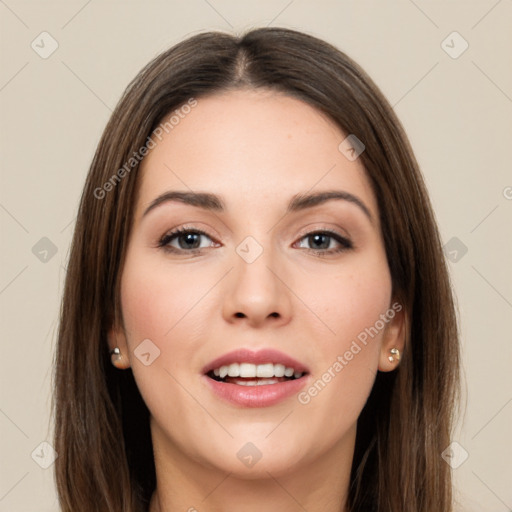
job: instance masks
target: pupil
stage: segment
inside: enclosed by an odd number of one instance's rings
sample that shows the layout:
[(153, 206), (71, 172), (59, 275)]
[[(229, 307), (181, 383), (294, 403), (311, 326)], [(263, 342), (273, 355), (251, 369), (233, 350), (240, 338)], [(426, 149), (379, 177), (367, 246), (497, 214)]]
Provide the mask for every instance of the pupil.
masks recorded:
[[(186, 233), (188, 234), (181, 235), (180, 240), (185, 240), (185, 244), (193, 244), (198, 242), (199, 238), (200, 235), (196, 233)], [(183, 244), (179, 243), (180, 247), (185, 249), (196, 248), (198, 248), (194, 246), (194, 247), (187, 246), (183, 247)]]
[[(318, 241), (320, 246), (323, 246), (319, 248), (328, 248), (329, 246), (329, 236), (328, 236), (324, 234), (316, 234), (310, 236), (310, 239), (314, 240), (314, 244), (317, 244)], [(322, 245), (322, 237), (324, 240), (324, 242)], [(327, 242), (326, 244), (325, 242), (326, 240)]]

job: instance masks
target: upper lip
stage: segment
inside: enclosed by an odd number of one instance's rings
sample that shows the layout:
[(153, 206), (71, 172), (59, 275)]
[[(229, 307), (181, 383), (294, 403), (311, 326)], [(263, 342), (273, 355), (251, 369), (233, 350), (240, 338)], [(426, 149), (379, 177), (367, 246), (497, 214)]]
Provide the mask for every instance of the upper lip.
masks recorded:
[(264, 349), (256, 351), (252, 351), (243, 347), (225, 354), (208, 363), (203, 369), (203, 374), (207, 374), (217, 368), (234, 363), (238, 363), (265, 364), (265, 363), (280, 364), (293, 369), (298, 372), (308, 373), (307, 367), (293, 358), (279, 351), (272, 349)]

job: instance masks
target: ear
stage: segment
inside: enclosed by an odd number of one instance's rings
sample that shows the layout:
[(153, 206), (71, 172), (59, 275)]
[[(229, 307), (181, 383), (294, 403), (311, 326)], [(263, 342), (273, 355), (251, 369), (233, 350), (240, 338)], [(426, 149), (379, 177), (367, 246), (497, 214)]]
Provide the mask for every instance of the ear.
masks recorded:
[(110, 353), (116, 346), (120, 351), (120, 355), (111, 354), (111, 362), (116, 368), (124, 370), (131, 366), (129, 355), (128, 346), (124, 329), (123, 327), (112, 324), (112, 327), (108, 330), (107, 339)]
[(387, 316), (389, 320), (385, 328), (382, 339), (379, 360), (378, 370), (384, 372), (393, 371), (398, 367), (400, 359), (404, 350), (406, 335), (408, 331), (408, 316), (405, 308), (401, 302), (393, 301), (388, 311)]

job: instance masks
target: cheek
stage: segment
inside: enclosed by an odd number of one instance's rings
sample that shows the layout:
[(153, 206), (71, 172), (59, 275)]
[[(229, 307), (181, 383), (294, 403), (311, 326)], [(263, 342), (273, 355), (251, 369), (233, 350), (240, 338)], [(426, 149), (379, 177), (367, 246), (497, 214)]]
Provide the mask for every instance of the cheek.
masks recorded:
[(391, 279), (386, 260), (377, 253), (372, 257), (340, 270), (336, 275), (324, 276), (316, 280), (316, 293), (310, 294), (312, 310), (318, 311), (318, 315), (329, 330), (323, 330), (323, 335), (316, 338), (315, 344), (316, 360), (314, 368), (314, 378), (311, 384), (299, 397), (299, 402), (314, 411), (314, 416), (326, 424), (332, 425), (333, 431), (337, 431), (342, 425), (346, 427), (358, 417), (371, 390), (378, 367), (381, 340), (388, 322), (382, 320), (391, 305)]
[[(308, 281), (303, 284), (303, 293), (306, 297), (309, 289), (309, 302), (313, 309), (329, 328), (326, 347), (326, 353), (330, 353), (335, 347), (338, 351), (349, 348), (352, 340), (356, 340), (359, 336), (360, 341), (364, 341), (366, 330), (373, 327), (390, 306), (392, 285), (389, 270), (385, 256), (381, 251), (367, 252), (364, 257), (358, 256), (349, 261), (336, 272), (329, 275), (316, 276), (314, 289)], [(374, 343), (376, 349), (379, 343)]]
[[(379, 320), (381, 315), (385, 313), (390, 306), (391, 292), (391, 284), (387, 273), (383, 272), (381, 276), (369, 280), (363, 276), (344, 282), (343, 292), (338, 301), (339, 306), (336, 312), (332, 311), (334, 328), (340, 340), (345, 343), (349, 340), (358, 340), (366, 347), (378, 350), (378, 342), (371, 345), (366, 343), (369, 330), (374, 334), (370, 339), (379, 339), (382, 334), (382, 324)], [(379, 335), (375, 334), (374, 328), (376, 324)]]
[[(154, 412), (159, 406), (151, 407), (154, 402), (160, 399), (161, 390), (179, 391), (179, 382), (183, 382), (187, 379), (191, 364), (197, 365), (196, 361), (198, 351), (207, 340), (205, 334), (220, 309), (212, 301), (212, 288), (225, 273), (224, 269), (214, 272), (210, 269), (199, 271), (195, 265), (184, 265), (177, 269), (170, 265), (145, 256), (142, 251), (134, 252), (127, 259), (123, 274), (121, 292), (121, 303), (131, 365), (136, 381), (147, 404)], [(148, 367), (141, 363), (136, 356), (140, 343), (148, 338), (156, 347), (157, 358)], [(168, 409), (168, 404), (164, 404), (164, 409)], [(179, 406), (178, 399), (174, 403)]]
[[(193, 322), (194, 318), (205, 316), (205, 306), (209, 302), (199, 300), (210, 290), (212, 277), (203, 279), (195, 273), (182, 269), (178, 272), (170, 270), (168, 266), (146, 260), (140, 255), (127, 259), (122, 280), (121, 298), (124, 324), (126, 332), (132, 370), (140, 392), (152, 415), (172, 431), (177, 427), (171, 420), (169, 397), (172, 397), (172, 415), (185, 415), (191, 406), (189, 396), (183, 392), (180, 383), (186, 382), (187, 362), (191, 361), (197, 349), (197, 336), (198, 322)], [(142, 341), (148, 339), (152, 341), (148, 352), (156, 351), (157, 357), (147, 366), (137, 358), (138, 348)]]
[[(124, 273), (121, 294), (123, 315), (130, 342), (136, 344), (138, 339), (150, 338), (162, 349), (172, 342), (173, 337), (185, 324), (190, 329), (189, 315), (192, 311), (196, 313), (205, 307), (201, 298), (207, 294), (215, 280), (215, 276), (209, 275), (202, 277), (197, 271), (192, 272), (192, 268), (180, 268), (179, 272), (163, 264), (157, 264), (153, 261), (140, 261), (127, 262)], [(188, 338), (193, 339), (193, 333), (188, 332)], [(131, 351), (136, 347), (131, 346)]]

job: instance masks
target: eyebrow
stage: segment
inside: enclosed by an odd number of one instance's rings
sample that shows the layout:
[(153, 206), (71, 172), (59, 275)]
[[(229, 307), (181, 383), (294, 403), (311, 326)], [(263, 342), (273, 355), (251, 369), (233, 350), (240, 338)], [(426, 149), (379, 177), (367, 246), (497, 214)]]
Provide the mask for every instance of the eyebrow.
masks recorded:
[[(207, 210), (217, 212), (224, 212), (226, 208), (224, 201), (217, 195), (211, 193), (179, 191), (167, 191), (153, 200), (143, 213), (143, 217), (147, 215), (150, 211), (167, 202), (179, 202)], [(369, 220), (373, 223), (373, 217), (369, 210), (362, 200), (356, 196), (348, 192), (336, 190), (321, 191), (323, 192), (298, 194), (293, 196), (287, 208), (286, 213), (291, 213), (303, 210), (317, 206), (332, 200), (343, 200), (355, 205), (367, 216)]]

